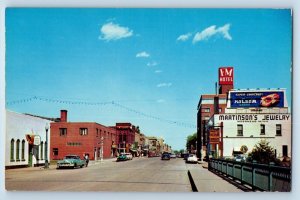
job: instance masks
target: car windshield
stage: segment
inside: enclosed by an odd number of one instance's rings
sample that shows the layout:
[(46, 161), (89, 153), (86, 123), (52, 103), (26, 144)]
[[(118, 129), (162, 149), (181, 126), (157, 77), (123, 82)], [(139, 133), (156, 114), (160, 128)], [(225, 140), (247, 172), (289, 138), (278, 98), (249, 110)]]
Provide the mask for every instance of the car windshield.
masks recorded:
[(78, 159), (78, 157), (76, 156), (66, 156), (65, 159)]
[(194, 157), (196, 155), (191, 155), (193, 154), (189, 155), (189, 157)]

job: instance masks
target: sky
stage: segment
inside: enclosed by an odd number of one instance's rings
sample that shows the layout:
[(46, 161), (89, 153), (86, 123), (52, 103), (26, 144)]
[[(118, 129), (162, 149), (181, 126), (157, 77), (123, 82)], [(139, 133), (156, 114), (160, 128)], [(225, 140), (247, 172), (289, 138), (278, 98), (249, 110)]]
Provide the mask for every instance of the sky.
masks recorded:
[(197, 107), (201, 94), (214, 94), (219, 66), (234, 66), (234, 88), (286, 88), (289, 105), (291, 105), (291, 57), (292, 37), (291, 12), (287, 9), (120, 9), (101, 9), (7, 8), (6, 13), (6, 108), (12, 111), (50, 117), (59, 117), (61, 108), (68, 110), (68, 122), (96, 122), (110, 127), (117, 122), (130, 122), (139, 127), (145, 135), (163, 137), (166, 143), (178, 150), (185, 148), (187, 136), (196, 132)]

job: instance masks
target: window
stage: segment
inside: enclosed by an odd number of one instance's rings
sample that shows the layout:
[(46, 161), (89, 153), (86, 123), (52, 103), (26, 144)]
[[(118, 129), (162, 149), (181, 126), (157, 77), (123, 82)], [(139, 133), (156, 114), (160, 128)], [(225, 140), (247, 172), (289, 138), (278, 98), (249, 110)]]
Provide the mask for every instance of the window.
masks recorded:
[(58, 156), (58, 148), (53, 148), (53, 154), (54, 156)]
[(260, 135), (265, 135), (265, 126), (266, 125), (262, 124), (260, 126)]
[(14, 144), (15, 146), (14, 142), (15, 143), (14, 139), (11, 140), (10, 153), (10, 161), (12, 162), (16, 161), (14, 159)]
[(276, 136), (281, 136), (282, 134), (282, 129), (281, 124), (276, 124)]
[(16, 143), (16, 161), (20, 161), (20, 140), (18, 139)]
[(21, 157), (22, 161), (25, 161), (25, 140), (22, 140), (22, 144)]
[(243, 125), (239, 124), (237, 126), (237, 136), (243, 136)]
[(203, 108), (203, 112), (208, 113), (210, 112), (210, 108)]
[(204, 119), (205, 120), (207, 121), (211, 118), (209, 116), (205, 116)]
[(99, 131), (97, 127), (96, 130), (96, 137), (99, 137)]
[(44, 144), (45, 143), (41, 142), (41, 149), (39, 150), (41, 150), (40, 154), (41, 156), (41, 160), (43, 160), (43, 150)]
[(67, 128), (59, 128), (60, 136), (66, 136), (67, 134)]
[(282, 148), (282, 152), (283, 156), (287, 157), (288, 155), (288, 146), (287, 145), (283, 145)]
[(80, 130), (79, 134), (83, 136), (88, 135), (88, 129), (86, 128), (80, 128)]

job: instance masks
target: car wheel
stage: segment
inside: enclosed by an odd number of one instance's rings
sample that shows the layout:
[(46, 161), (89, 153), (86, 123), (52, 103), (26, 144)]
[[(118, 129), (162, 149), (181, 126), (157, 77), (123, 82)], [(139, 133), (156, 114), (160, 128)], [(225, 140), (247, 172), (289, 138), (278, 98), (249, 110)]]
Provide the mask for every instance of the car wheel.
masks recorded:
[(73, 168), (77, 168), (77, 163), (76, 165), (75, 163)]

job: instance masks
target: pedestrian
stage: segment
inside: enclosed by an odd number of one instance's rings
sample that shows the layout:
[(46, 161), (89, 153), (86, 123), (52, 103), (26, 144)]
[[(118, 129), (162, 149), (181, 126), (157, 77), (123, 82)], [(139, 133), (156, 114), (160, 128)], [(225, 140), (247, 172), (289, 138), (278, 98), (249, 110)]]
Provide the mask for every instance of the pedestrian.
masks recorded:
[(84, 158), (86, 162), (86, 166), (87, 168), (89, 161), (89, 157), (87, 153)]

